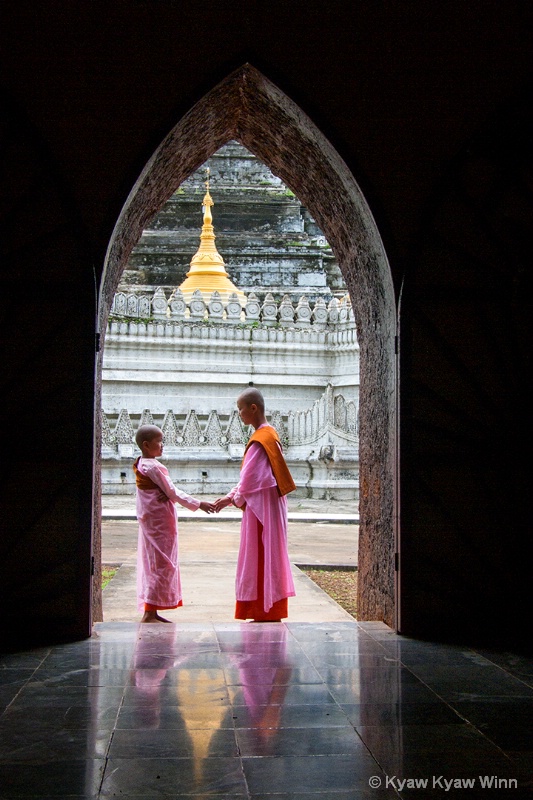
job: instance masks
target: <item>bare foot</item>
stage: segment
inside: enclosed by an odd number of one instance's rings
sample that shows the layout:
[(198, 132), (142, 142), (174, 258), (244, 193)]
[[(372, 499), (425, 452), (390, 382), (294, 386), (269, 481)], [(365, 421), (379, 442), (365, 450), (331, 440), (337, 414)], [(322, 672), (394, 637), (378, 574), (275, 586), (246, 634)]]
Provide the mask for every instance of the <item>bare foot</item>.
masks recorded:
[(166, 619), (162, 617), (155, 611), (146, 611), (141, 619), (141, 623), (171, 623), (171, 620)]

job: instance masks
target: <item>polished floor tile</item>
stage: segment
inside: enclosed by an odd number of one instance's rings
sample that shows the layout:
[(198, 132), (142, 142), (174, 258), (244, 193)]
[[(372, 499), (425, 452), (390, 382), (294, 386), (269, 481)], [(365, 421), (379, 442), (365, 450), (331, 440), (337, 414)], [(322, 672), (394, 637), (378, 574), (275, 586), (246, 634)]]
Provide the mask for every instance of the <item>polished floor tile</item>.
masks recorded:
[(533, 659), (527, 657), (523, 655), (506, 652), (496, 652), (482, 649), (480, 654), (496, 664), (509, 673), (526, 681), (533, 686)]
[(247, 790), (239, 758), (214, 756), (209, 758), (168, 758), (126, 759), (114, 758), (109, 760), (102, 787), (103, 795), (133, 797), (144, 794), (153, 798), (166, 797), (173, 797), (177, 794), (192, 794), (202, 792), (208, 795), (221, 795), (225, 797), (247, 797)]
[(288, 755), (295, 756), (313, 756), (337, 754), (358, 754), (365, 753), (367, 749), (360, 737), (351, 726), (341, 727), (307, 728), (285, 728), (265, 727), (242, 729), (238, 728), (236, 732), (240, 751), (243, 756), (253, 756), (260, 757)]
[(268, 684), (323, 684), (323, 679), (316, 669), (309, 665), (305, 667), (288, 667), (279, 669), (273, 668), (261, 667), (244, 669), (235, 667), (231, 667), (224, 670), (226, 678), (226, 682), (228, 686), (240, 686)]
[(435, 724), (431, 725), (402, 724), (395, 726), (389, 726), (385, 729), (381, 726), (356, 726), (356, 731), (370, 751), (380, 759), (384, 758), (389, 754), (404, 756), (411, 753), (438, 754), (460, 752), (479, 755), (494, 755), (495, 749), (492, 744), (477, 730), (467, 723), (451, 725), (445, 724), (439, 725)]
[(511, 675), (495, 665), (488, 663), (482, 665), (478, 664), (460, 665), (419, 665), (411, 667), (413, 673), (444, 698), (458, 700), (462, 698), (468, 699), (473, 695), (500, 697), (519, 697), (533, 699), (533, 689), (522, 680)]
[(130, 669), (101, 668), (95, 665), (89, 668), (83, 668), (66, 671), (62, 671), (58, 668), (42, 667), (34, 672), (29, 682), (30, 686), (39, 684), (53, 691), (54, 688), (71, 687), (123, 687), (129, 678)]
[(413, 678), (403, 680), (398, 676), (398, 681), (376, 681), (366, 684), (364, 680), (342, 684), (328, 684), (331, 692), (337, 701), (342, 704), (353, 703), (363, 703), (367, 704), (391, 702), (396, 703), (421, 703), (442, 702), (441, 698), (432, 690), (421, 682)]
[(123, 693), (122, 687), (96, 686), (50, 686), (35, 682), (26, 684), (17, 695), (15, 702), (16, 708), (20, 709), (24, 708), (35, 709), (51, 707), (58, 708), (86, 707), (90, 708), (106, 706), (118, 707), (122, 699)]
[(88, 729), (115, 729), (119, 710), (115, 703), (108, 705), (89, 704), (82, 706), (56, 706), (52, 705), (35, 707), (27, 704), (19, 705), (16, 697), (0, 718), (0, 723), (7, 730), (11, 729), (17, 731), (21, 728), (25, 728), (28, 724), (49, 732), (52, 736), (57, 730)]
[(341, 707), (354, 727), (360, 726), (381, 727), (404, 725), (429, 725), (452, 724), (464, 724), (464, 718), (448, 705), (438, 702), (422, 703), (409, 703), (384, 702), (380, 703), (369, 703), (341, 704)]
[(325, 684), (292, 684), (288, 685), (275, 683), (269, 684), (263, 684), (240, 687), (233, 686), (229, 687), (229, 694), (231, 702), (234, 706), (247, 705), (261, 705), (265, 704), (278, 705), (319, 705), (323, 704), (330, 705), (337, 702)]
[(310, 795), (326, 791), (349, 792), (359, 789), (368, 789), (370, 777), (382, 774), (371, 755), (364, 753), (332, 754), (317, 756), (279, 756), (271, 758), (255, 758), (243, 757), (243, 766), (246, 779), (252, 795), (268, 787), (272, 793), (292, 791)]
[(185, 732), (190, 729), (209, 729), (234, 728), (234, 713), (229, 705), (210, 706), (206, 707), (201, 705), (188, 706), (172, 705), (159, 705), (156, 701), (153, 705), (133, 706), (123, 706), (118, 716), (117, 729), (161, 729), (169, 731), (181, 731)]
[(106, 758), (113, 734), (113, 729), (91, 731), (89, 735), (86, 729), (78, 728), (37, 726), (33, 720), (30, 724), (13, 726), (0, 720), (0, 762), (38, 764), (84, 758), (91, 759)]
[(335, 705), (270, 705), (258, 705), (234, 706), (232, 710), (235, 727), (242, 728), (274, 727), (281, 728), (301, 728), (345, 727), (350, 725), (342, 709)]
[(505, 751), (516, 752), (528, 752), (532, 751), (533, 711), (533, 699), (502, 697), (492, 698), (475, 701), (461, 701), (456, 704), (457, 711), (470, 721), (489, 739)]
[(34, 651), (28, 652), (12, 653), (2, 654), (0, 658), (0, 672), (12, 669), (36, 669), (42, 664), (44, 659), (49, 655), (51, 649), (37, 649)]
[[(168, 675), (161, 679), (157, 674), (147, 675), (145, 670), (141, 676), (136, 672), (130, 680), (135, 681), (135, 685), (129, 685), (124, 689), (123, 698), (123, 707), (134, 706), (139, 707), (145, 705), (151, 706), (157, 703), (163, 706), (184, 703), (195, 705), (212, 705), (229, 704), (228, 687), (219, 679), (213, 678), (211, 682), (202, 675), (191, 674), (188, 670), (174, 674), (171, 681), (167, 683)], [(150, 672), (157, 673), (157, 669)]]
[(520, 782), (507, 796), (520, 800), (533, 787), (533, 663), (524, 657), (401, 638), (379, 623), (346, 622), (323, 624), (306, 623), (143, 626), (136, 623), (99, 623), (91, 640), (0, 657), (0, 797), (4, 800), (68, 798), (103, 799), (121, 796), (135, 800), (233, 798), (252, 800), (375, 800), (423, 796), (407, 780), (430, 780), (423, 797), (462, 796), (462, 790), (431, 786), (432, 777), (476, 779), (467, 797), (473, 800), (488, 790), (479, 786), (479, 775)]
[(48, 761), (39, 764), (27, 763), (0, 763), (0, 785), (2, 789), (2, 797), (36, 797), (43, 798), (47, 796), (57, 798), (71, 797), (96, 798), (105, 768), (105, 761), (101, 759), (70, 758), (62, 761)]
[(10, 686), (15, 686), (19, 687), (24, 684), (29, 680), (30, 680), (35, 671), (34, 668), (14, 668), (0, 670), (0, 688), (4, 688)]
[(194, 758), (203, 759), (215, 756), (237, 757), (239, 753), (233, 728), (227, 729), (188, 729), (184, 732), (178, 731), (171, 731), (158, 728), (152, 729), (115, 730), (109, 752), (109, 758), (114, 759), (133, 759), (158, 758), (162, 759), (179, 758)]

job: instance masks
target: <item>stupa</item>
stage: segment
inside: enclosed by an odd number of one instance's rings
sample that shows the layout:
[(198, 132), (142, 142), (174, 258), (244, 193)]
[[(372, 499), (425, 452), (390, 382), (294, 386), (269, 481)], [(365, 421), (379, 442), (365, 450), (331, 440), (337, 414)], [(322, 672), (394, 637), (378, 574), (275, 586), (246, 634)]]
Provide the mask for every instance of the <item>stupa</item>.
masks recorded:
[(195, 291), (200, 291), (203, 299), (208, 304), (214, 291), (218, 292), (222, 302), (226, 303), (232, 294), (236, 295), (243, 307), (246, 302), (245, 294), (232, 283), (226, 270), (224, 260), (216, 248), (213, 221), (211, 209), (215, 203), (210, 195), (209, 178), (209, 168), (207, 168), (206, 193), (203, 199), (203, 224), (200, 236), (200, 246), (190, 262), (191, 269), (186, 273), (186, 278), (178, 288), (186, 303), (190, 302)]

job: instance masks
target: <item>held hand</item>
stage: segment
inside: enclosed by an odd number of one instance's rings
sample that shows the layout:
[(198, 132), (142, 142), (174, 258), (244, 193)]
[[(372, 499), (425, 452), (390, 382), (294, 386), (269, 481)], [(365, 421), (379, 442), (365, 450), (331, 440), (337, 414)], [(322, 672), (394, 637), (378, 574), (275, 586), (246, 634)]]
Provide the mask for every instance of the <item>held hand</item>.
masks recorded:
[(216, 513), (220, 512), (221, 510), (231, 504), (231, 499), (227, 497), (222, 497), (224, 498), (219, 498), (215, 501), (214, 506)]
[(213, 513), (216, 511), (215, 504), (209, 502), (203, 501), (200, 504), (199, 508), (208, 514)]

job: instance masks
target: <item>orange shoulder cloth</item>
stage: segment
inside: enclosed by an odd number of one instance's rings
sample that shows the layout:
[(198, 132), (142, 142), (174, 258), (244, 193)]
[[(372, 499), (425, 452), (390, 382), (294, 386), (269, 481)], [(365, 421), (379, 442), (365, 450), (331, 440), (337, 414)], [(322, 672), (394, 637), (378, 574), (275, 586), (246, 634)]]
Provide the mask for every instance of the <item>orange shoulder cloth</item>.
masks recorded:
[(137, 466), (139, 458), (133, 463), (133, 470), (135, 474), (136, 484), (137, 488), (144, 490), (159, 489), (160, 487), (153, 481), (147, 476), (140, 472)]
[(281, 445), (279, 437), (275, 429), (271, 426), (266, 426), (256, 430), (250, 438), (246, 448), (245, 453), (252, 442), (258, 442), (264, 449), (268, 457), (277, 485), (280, 496), (283, 496), (295, 490), (296, 486), (287, 466), (281, 450)]

